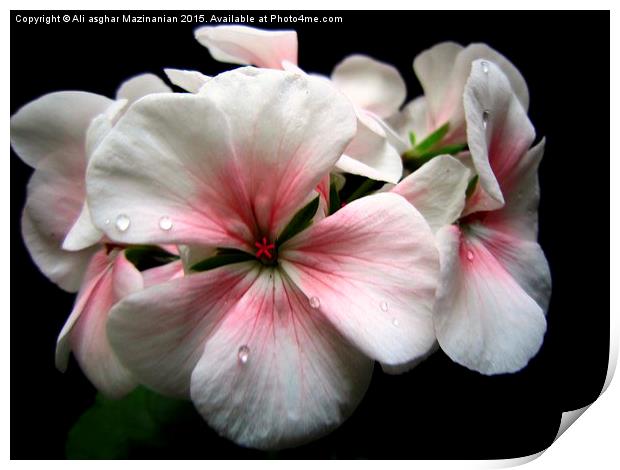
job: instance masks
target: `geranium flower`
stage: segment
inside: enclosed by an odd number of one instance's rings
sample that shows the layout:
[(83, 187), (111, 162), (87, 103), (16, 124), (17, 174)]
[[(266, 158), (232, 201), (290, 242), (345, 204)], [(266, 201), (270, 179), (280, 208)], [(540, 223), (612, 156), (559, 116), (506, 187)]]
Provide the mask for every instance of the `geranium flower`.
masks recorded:
[[(71, 349), (90, 382), (108, 396), (121, 396), (136, 385), (130, 374), (118, 361), (110, 349), (105, 332), (105, 324), (110, 307), (122, 296), (142, 287), (144, 277), (125, 257), (123, 248), (110, 243), (92, 223), (85, 197), (85, 173), (89, 157), (129, 104), (150, 93), (170, 92), (169, 88), (155, 75), (144, 74), (124, 82), (118, 90), (116, 101), (95, 94), (83, 92), (60, 92), (48, 94), (22, 107), (11, 119), (11, 141), (14, 149), (24, 162), (34, 167), (35, 171), (29, 183), (27, 199), (22, 218), (22, 230), (26, 246), (36, 264), (46, 276), (65, 290), (79, 292), (74, 308), (58, 338), (56, 364), (61, 371), (66, 369), (69, 353)], [(183, 272), (178, 261), (172, 268), (156, 269), (147, 275), (147, 284)]]
[[(161, 393), (191, 398), (200, 413), (216, 431), (242, 445), (266, 449), (293, 446), (319, 436), (339, 425), (362, 399), (371, 377), (373, 359), (396, 366), (424, 354), (433, 343), (432, 307), (438, 272), (438, 258), (432, 233), (422, 216), (398, 194), (382, 194), (364, 197), (304, 228), (316, 207), (316, 186), (332, 168), (356, 131), (356, 115), (349, 101), (325, 80), (289, 72), (244, 67), (212, 78), (197, 95), (181, 94), (146, 97), (131, 108), (96, 151), (86, 179), (94, 222), (120, 243), (180, 244), (213, 256), (187, 267), (199, 272), (129, 295), (112, 309), (107, 334), (117, 354), (139, 381)], [(117, 226), (119, 218), (130, 223)]]
[[(394, 147), (393, 143), (398, 141), (384, 119), (395, 114), (406, 98), (406, 85), (396, 68), (367, 56), (356, 54), (346, 58), (334, 68), (331, 78), (332, 83), (351, 100), (354, 105), (358, 121), (356, 134), (336, 165), (340, 170), (395, 184), (401, 179), (403, 168), (399, 152), (407, 147)], [(246, 64), (264, 68), (298, 70), (297, 65), (297, 33), (291, 30), (279, 31), (268, 31), (239, 25), (202, 26), (195, 31), (195, 38), (207, 48), (216, 60), (237, 64)]]
[(515, 94), (527, 112), (529, 97), (527, 85), (518, 69), (505, 57), (485, 44), (475, 43), (465, 47), (453, 42), (442, 42), (422, 52), (415, 57), (413, 64), (414, 71), (422, 86), (424, 95), (409, 102), (400, 113), (388, 119), (389, 124), (394, 128), (403, 141), (409, 141), (409, 133), (413, 133), (416, 145), (422, 143), (434, 133), (437, 138), (433, 144), (436, 149), (445, 148), (449, 150), (448, 146), (466, 143), (466, 123), (463, 105), (463, 94), (466, 82), (470, 74), (472, 61), (482, 59), (486, 63), (491, 62), (497, 65), (507, 77)]
[[(440, 346), (453, 361), (484, 374), (494, 374), (519, 371), (537, 353), (542, 343), (546, 327), (545, 317), (551, 289), (550, 271), (545, 257), (537, 241), (537, 209), (539, 197), (537, 169), (543, 153), (544, 141), (528, 151), (535, 137), (534, 130), (517, 95), (499, 66), (487, 60), (475, 60), (471, 67), (471, 73), (464, 90), (464, 106), (467, 123), (468, 144), (479, 180), (465, 204), (464, 179), (450, 201), (441, 195), (441, 185), (436, 185), (437, 178), (420, 178), (433, 160), (401, 182), (394, 190), (416, 206), (424, 208), (427, 201), (445, 200), (445, 213), (434, 216), (441, 262), (441, 276), (435, 308), (435, 329)], [(454, 225), (457, 210), (462, 212)]]

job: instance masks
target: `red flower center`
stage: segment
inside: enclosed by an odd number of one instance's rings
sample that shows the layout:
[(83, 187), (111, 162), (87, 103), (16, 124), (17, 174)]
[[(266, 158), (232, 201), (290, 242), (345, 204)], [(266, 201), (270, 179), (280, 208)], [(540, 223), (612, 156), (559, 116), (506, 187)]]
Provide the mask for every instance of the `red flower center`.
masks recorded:
[(255, 246), (257, 249), (256, 256), (259, 260), (262, 256), (269, 260), (273, 260), (275, 253), (272, 253), (272, 250), (275, 250), (275, 243), (267, 243), (267, 238), (263, 237), (261, 242), (255, 242)]

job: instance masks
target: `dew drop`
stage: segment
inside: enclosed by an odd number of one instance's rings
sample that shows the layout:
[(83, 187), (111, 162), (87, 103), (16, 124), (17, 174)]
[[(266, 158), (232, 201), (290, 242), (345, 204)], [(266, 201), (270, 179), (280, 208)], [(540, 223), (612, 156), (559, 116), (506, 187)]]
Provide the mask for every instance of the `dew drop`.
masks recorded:
[(110, 222), (110, 219), (105, 219), (104, 223), (106, 226), (110, 224), (111, 220)]
[(489, 70), (488, 63), (486, 61), (482, 61), (481, 63), (482, 69), (485, 74), (488, 74)]
[(469, 261), (473, 261), (474, 257), (474, 255), (472, 251), (470, 250), (468, 250), (466, 256)]
[(238, 353), (238, 357), (239, 363), (244, 364), (248, 362), (250, 350), (248, 346), (244, 345), (239, 348)]
[(383, 312), (387, 312), (388, 310), (388, 303), (385, 301), (381, 301), (380, 306), (380, 307)]
[(490, 112), (488, 110), (484, 110), (482, 116), (484, 130), (485, 129), (487, 128), (488, 120), (490, 116)]
[(119, 231), (124, 232), (128, 229), (131, 223), (131, 222), (128, 216), (124, 214), (121, 214), (117, 216), (115, 223), (116, 227)]
[(316, 297), (311, 297), (309, 300), (310, 307), (314, 309), (318, 309), (320, 306), (320, 300)]
[(393, 318), (392, 321), (393, 326), (398, 327), (400, 323), (399, 322), (397, 318)]
[(159, 223), (159, 227), (160, 229), (165, 231), (169, 231), (173, 226), (172, 220), (169, 217), (165, 216), (160, 218)]

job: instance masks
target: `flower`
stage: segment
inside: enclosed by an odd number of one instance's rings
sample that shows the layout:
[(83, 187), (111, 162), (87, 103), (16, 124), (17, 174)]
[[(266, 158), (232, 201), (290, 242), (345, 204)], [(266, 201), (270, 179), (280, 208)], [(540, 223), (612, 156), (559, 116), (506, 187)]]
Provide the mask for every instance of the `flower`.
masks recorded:
[[(400, 151), (405, 149), (384, 120), (396, 113), (406, 98), (406, 85), (396, 68), (367, 56), (356, 54), (346, 58), (334, 68), (331, 79), (334, 85), (353, 102), (357, 118), (357, 133), (336, 165), (339, 170), (394, 184), (401, 178), (403, 169)], [(239, 25), (205, 26), (196, 29), (195, 38), (207, 48), (216, 60), (232, 63), (253, 65), (264, 68), (281, 69), (302, 72), (297, 66), (297, 33), (291, 30), (281, 31), (267, 31)], [(395, 141), (400, 146), (394, 147)]]
[(387, 120), (404, 141), (409, 141), (408, 132), (413, 132), (417, 143), (422, 142), (431, 134), (447, 124), (448, 126), (442, 134), (440, 141), (435, 144), (436, 149), (453, 144), (460, 144), (466, 141), (466, 124), (462, 98), (466, 82), (470, 74), (472, 61), (481, 59), (496, 64), (506, 76), (523, 107), (527, 111), (529, 100), (527, 84), (518, 69), (505, 57), (485, 44), (473, 43), (465, 47), (453, 42), (442, 42), (422, 52), (415, 57), (413, 64), (414, 71), (422, 86), (424, 95), (409, 102), (398, 115)]
[[(360, 402), (371, 378), (373, 359), (396, 366), (424, 354), (435, 341), (431, 316), (439, 265), (432, 232), (420, 214), (400, 196), (392, 194), (373, 195), (356, 200), (334, 214), (308, 223), (317, 207), (315, 187), (332, 168), (356, 131), (356, 115), (349, 101), (327, 81), (297, 73), (246, 67), (210, 79), (198, 95), (178, 94), (147, 97), (133, 105), (95, 152), (86, 178), (93, 221), (120, 243), (178, 244), (216, 255), (186, 267), (201, 271), (128, 295), (111, 310), (107, 334), (116, 353), (140, 382), (164, 394), (190, 397), (206, 421), (219, 433), (240, 444), (265, 449), (289, 447), (317, 437), (339, 425)], [(125, 217), (132, 222), (121, 230), (104, 220)], [(162, 217), (171, 222), (162, 228)]]
[[(440, 254), (441, 272), (434, 317), (437, 339), (444, 352), (456, 362), (484, 374), (515, 372), (524, 367), (540, 348), (546, 328), (545, 314), (547, 310), (551, 287), (550, 273), (545, 256), (537, 242), (537, 209), (539, 197), (537, 169), (543, 153), (544, 141), (528, 151), (536, 135), (517, 94), (512, 90), (510, 82), (499, 66), (487, 60), (475, 60), (471, 67), (471, 74), (465, 86), (463, 101), (467, 125), (468, 144), (479, 180), (465, 203), (465, 190), (468, 174), (464, 166), (451, 157), (442, 157), (443, 163), (434, 159), (405, 179), (394, 190), (425, 213), (431, 213), (430, 221), (437, 232), (437, 241)], [(443, 185), (437, 185), (437, 177), (448, 164), (452, 166), (453, 178), (460, 179), (451, 197)], [(429, 200), (436, 204), (431, 212), (427, 208)], [(429, 173), (435, 174), (433, 178), (423, 177)]]
[[(107, 341), (105, 325), (110, 308), (120, 297), (143, 287), (143, 275), (125, 259), (124, 247), (111, 244), (102, 237), (103, 233), (92, 224), (85, 196), (85, 176), (87, 163), (94, 150), (129, 104), (147, 94), (169, 92), (169, 88), (155, 75), (144, 74), (124, 82), (118, 90), (116, 101), (88, 92), (60, 92), (48, 94), (22, 107), (11, 119), (11, 142), (16, 153), (35, 170), (28, 186), (28, 195), (22, 218), (22, 230), (26, 246), (34, 261), (44, 274), (65, 290), (79, 292), (72, 312), (59, 335), (56, 354), (56, 365), (61, 370), (66, 370), (69, 353), (72, 350), (82, 369), (93, 384), (106, 395), (119, 397), (136, 386), (128, 371), (118, 362)], [(180, 273), (180, 262), (171, 267), (156, 270), (146, 275), (151, 283), (165, 273), (165, 278)]]

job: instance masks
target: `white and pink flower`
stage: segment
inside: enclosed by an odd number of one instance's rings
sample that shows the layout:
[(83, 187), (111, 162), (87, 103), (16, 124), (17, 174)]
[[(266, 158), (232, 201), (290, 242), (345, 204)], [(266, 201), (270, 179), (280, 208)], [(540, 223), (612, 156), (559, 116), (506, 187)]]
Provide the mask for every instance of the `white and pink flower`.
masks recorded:
[[(467, 122), (467, 139), (478, 181), (466, 203), (464, 195), (470, 172), (452, 157), (438, 157), (405, 179), (393, 190), (406, 198), (426, 215), (436, 231), (441, 263), (441, 272), (434, 317), (435, 329), (440, 346), (451, 359), (469, 368), (485, 374), (514, 372), (522, 369), (541, 347), (546, 327), (545, 315), (549, 300), (551, 285), (550, 273), (545, 256), (537, 242), (537, 210), (539, 195), (537, 171), (543, 153), (544, 141), (530, 149), (535, 134), (522, 103), (499, 66), (487, 60), (475, 60), (471, 66), (471, 73), (464, 89), (464, 109)], [(455, 191), (447, 191), (444, 183), (451, 173)]]
[[(217, 75), (198, 95), (162, 95), (144, 98), (128, 111), (97, 150), (88, 172), (88, 190), (93, 218), (109, 237), (123, 243), (180, 244), (204, 253), (222, 252), (238, 261), (190, 275), (129, 295), (112, 309), (107, 335), (117, 353), (141, 383), (168, 395), (189, 396), (213, 429), (241, 444), (261, 448), (289, 447), (319, 436), (340, 424), (362, 399), (371, 377), (373, 359), (397, 367), (425, 354), (434, 343), (432, 312), (439, 265), (432, 231), (421, 215), (398, 194), (381, 194), (362, 198), (295, 234), (284, 235), (293, 216), (317, 196), (315, 188), (334, 165), (356, 131), (356, 115), (349, 101), (325, 80), (290, 72), (248, 68)], [(131, 224), (104, 224), (122, 217)]]

